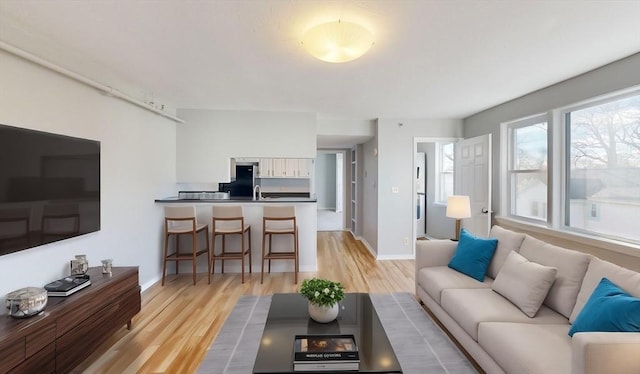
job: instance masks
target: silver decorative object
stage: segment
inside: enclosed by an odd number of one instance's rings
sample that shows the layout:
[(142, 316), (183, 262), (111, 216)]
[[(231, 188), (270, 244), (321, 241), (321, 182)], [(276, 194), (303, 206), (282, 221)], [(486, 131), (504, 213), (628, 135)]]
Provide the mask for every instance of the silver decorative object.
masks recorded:
[(12, 292), (6, 295), (6, 307), (10, 316), (17, 318), (26, 318), (38, 314), (44, 309), (47, 304), (48, 299), (47, 292), (44, 288), (34, 287), (26, 287)]
[(85, 275), (88, 270), (88, 262), (86, 256), (87, 255), (75, 255), (76, 260), (71, 260), (70, 265), (70, 271), (71, 275)]
[(113, 260), (111, 259), (103, 259), (105, 260), (101, 260), (102, 264), (102, 273), (112, 275), (112, 264)]

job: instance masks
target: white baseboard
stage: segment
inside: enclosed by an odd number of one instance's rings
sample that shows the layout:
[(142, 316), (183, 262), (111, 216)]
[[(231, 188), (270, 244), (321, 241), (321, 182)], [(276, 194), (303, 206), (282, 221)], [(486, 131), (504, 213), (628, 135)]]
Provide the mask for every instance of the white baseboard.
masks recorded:
[(378, 255), (364, 237), (358, 236), (353, 233), (354, 232), (349, 230), (354, 239), (359, 240), (369, 251), (377, 260), (411, 260), (415, 259), (415, 256), (411, 254), (387, 255)]
[(378, 255), (377, 260), (412, 260), (416, 258), (414, 256), (410, 254), (405, 254), (407, 255), (385, 255), (379, 256)]
[(373, 248), (367, 241), (364, 237), (356, 235), (353, 231), (348, 229), (347, 231), (351, 234), (354, 239), (360, 241), (371, 254), (376, 258), (377, 258), (377, 254)]
[(161, 280), (162, 276), (161, 275), (153, 278), (142, 285), (141, 286), (141, 292), (143, 292)]

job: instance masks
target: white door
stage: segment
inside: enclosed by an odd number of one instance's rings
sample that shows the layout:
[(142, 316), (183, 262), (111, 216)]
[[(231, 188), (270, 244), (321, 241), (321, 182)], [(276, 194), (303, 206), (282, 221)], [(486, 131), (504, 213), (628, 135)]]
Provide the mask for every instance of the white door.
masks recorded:
[(454, 179), (454, 194), (470, 196), (471, 217), (462, 221), (462, 227), (473, 234), (480, 237), (488, 237), (491, 225), (491, 133), (457, 142), (455, 146)]

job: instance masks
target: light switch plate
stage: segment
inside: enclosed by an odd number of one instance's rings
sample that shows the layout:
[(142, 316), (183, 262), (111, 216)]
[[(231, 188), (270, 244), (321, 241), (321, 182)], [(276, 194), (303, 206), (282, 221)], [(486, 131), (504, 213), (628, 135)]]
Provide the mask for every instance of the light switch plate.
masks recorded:
[(397, 193), (395, 194), (399, 193), (399, 187), (395, 186), (393, 186), (392, 189), (392, 193)]

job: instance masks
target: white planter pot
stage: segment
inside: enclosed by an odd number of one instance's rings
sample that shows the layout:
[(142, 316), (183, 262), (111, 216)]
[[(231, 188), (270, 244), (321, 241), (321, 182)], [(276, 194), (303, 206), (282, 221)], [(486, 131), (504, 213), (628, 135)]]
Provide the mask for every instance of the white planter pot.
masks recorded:
[(308, 304), (308, 311), (311, 318), (315, 321), (321, 323), (327, 323), (332, 321), (336, 319), (338, 315), (339, 310), (338, 303), (328, 307), (324, 306), (320, 306), (313, 304), (310, 301)]

